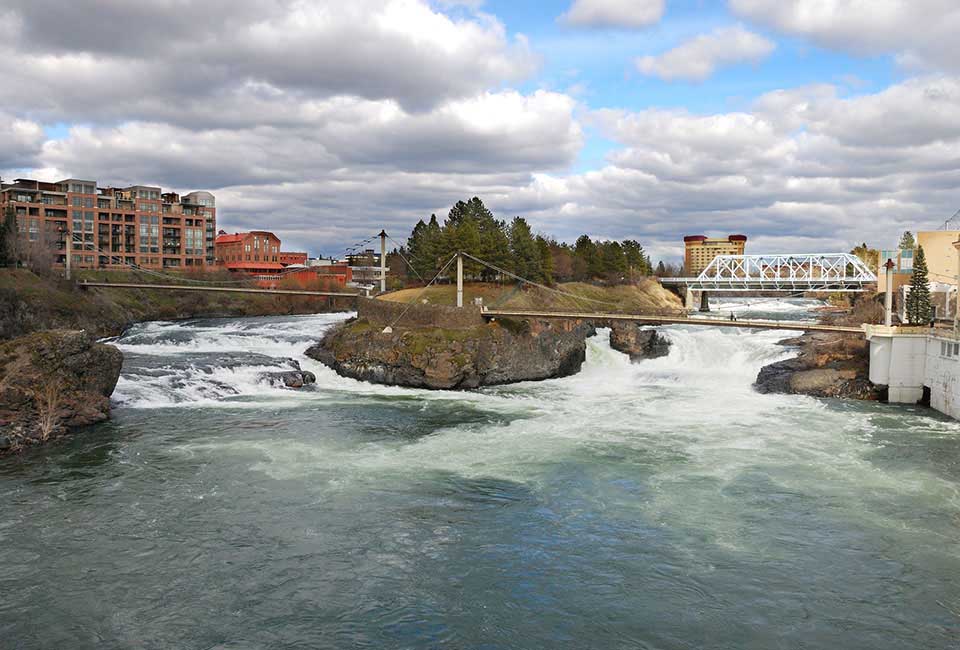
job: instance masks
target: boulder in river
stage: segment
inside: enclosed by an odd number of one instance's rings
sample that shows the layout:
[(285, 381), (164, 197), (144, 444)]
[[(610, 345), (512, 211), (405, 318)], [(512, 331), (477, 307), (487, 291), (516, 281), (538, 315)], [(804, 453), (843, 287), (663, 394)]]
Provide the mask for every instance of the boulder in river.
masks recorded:
[(873, 384), (869, 380), (869, 343), (861, 336), (847, 334), (820, 332), (811, 332), (798, 337), (781, 341), (781, 345), (798, 346), (798, 356), (765, 366), (761, 369), (754, 385), (757, 391), (763, 393), (781, 393), (868, 400), (885, 400), (884, 388)]
[(629, 355), (630, 359), (634, 361), (659, 358), (668, 355), (671, 343), (667, 338), (654, 329), (644, 328), (634, 323), (615, 323), (611, 325), (610, 344), (612, 348)]
[(299, 389), (307, 385), (315, 383), (316, 377), (312, 372), (297, 369), (293, 370), (281, 371), (264, 373), (259, 376), (271, 384), (281, 384), (286, 387)]
[(435, 389), (464, 389), (565, 376), (578, 372), (585, 359), (586, 337), (594, 332), (593, 326), (573, 321), (501, 320), (459, 329), (431, 327), (395, 328), (388, 332), (364, 319), (359, 319), (331, 329), (318, 344), (308, 349), (306, 354), (335, 370), (340, 375), (376, 383)]
[(94, 337), (85, 331), (63, 330), (50, 330), (35, 333), (0, 343), (0, 454), (21, 450), (26, 446), (43, 443), (60, 436), (73, 429), (109, 419), (110, 397), (118, 381), (123, 359), (122, 353), (113, 346), (97, 343)]

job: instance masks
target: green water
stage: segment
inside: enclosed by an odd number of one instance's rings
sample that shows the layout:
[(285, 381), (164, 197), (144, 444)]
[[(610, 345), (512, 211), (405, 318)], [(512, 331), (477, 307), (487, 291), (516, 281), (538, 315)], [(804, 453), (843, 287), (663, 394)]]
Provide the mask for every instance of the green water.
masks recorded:
[[(774, 343), (783, 333), (670, 328), (671, 356), (634, 365), (609, 348), (602, 333), (590, 342), (587, 366), (575, 377), (466, 393), (440, 393), (374, 386), (343, 379), (303, 358), (302, 351), (335, 316), (144, 324), (120, 339), (126, 359), (113, 420), (57, 445), (0, 463), (0, 648), (949, 648), (960, 647), (960, 558), (960, 425), (929, 410), (756, 394), (749, 386), (759, 366), (785, 355)], [(295, 357), (319, 376), (314, 389), (297, 392), (258, 383), (258, 374), (285, 364)]]

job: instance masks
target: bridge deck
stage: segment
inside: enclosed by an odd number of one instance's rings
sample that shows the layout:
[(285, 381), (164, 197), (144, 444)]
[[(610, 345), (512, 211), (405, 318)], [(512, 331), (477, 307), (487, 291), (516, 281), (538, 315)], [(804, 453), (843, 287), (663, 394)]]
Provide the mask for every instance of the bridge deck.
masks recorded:
[(139, 289), (164, 290), (219, 292), (294, 295), (329, 297), (356, 297), (361, 294), (342, 292), (329, 292), (302, 290), (290, 290), (237, 287), (219, 287), (149, 284), (129, 283), (98, 282), (83, 281), (79, 283), (79, 287), (88, 287), (122, 289)]
[(541, 318), (594, 320), (635, 322), (656, 325), (665, 325), (669, 324), (730, 327), (756, 329), (813, 331), (858, 334), (864, 334), (862, 327), (826, 325), (799, 321), (780, 321), (732, 320), (705, 318), (694, 318), (674, 316), (659, 316), (611, 313), (554, 312), (546, 311), (488, 310), (483, 310), (482, 315), (486, 318)]

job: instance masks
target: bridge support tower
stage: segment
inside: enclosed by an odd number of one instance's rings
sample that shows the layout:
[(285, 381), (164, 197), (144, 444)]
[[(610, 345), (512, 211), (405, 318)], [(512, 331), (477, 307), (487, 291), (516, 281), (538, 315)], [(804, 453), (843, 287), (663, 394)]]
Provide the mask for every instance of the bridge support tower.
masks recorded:
[(708, 295), (708, 291), (695, 290), (688, 287), (685, 291), (684, 307), (689, 312), (699, 311), (702, 312), (709, 312), (710, 310)]

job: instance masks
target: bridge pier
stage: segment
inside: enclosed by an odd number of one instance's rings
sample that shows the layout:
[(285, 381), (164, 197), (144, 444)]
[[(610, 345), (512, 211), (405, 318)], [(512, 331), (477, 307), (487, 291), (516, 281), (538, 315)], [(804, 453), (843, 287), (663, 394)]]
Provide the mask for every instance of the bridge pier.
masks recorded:
[(710, 309), (708, 297), (709, 293), (706, 291), (701, 291), (699, 311), (702, 312), (710, 312)]
[(684, 307), (686, 311), (691, 312), (697, 311), (702, 312), (709, 312), (710, 310), (708, 295), (708, 291), (695, 290), (688, 287), (685, 292)]

